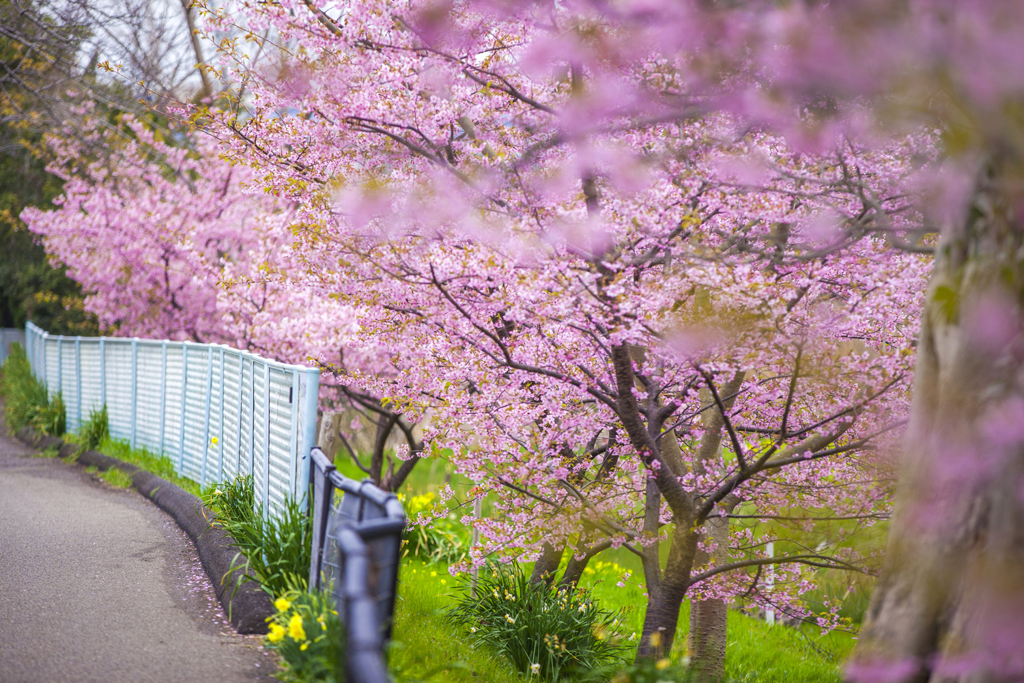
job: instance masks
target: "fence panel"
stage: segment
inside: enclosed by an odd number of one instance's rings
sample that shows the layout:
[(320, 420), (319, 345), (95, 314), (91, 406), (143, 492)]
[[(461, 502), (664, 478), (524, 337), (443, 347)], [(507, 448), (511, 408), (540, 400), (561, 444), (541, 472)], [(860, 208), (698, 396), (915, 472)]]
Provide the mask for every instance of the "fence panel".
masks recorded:
[(81, 419), (87, 422), (92, 412), (102, 409), (103, 403), (101, 377), (100, 346), (97, 340), (82, 339), (80, 349), (81, 377)]
[(170, 458), (177, 472), (202, 484), (230, 479), (239, 474), (253, 474), (256, 497), (268, 515), (291, 495), (305, 504), (309, 450), (314, 446), (319, 376), (317, 369), (279, 363), (224, 346), (144, 339), (62, 337), (49, 334), (31, 323), (26, 328), (25, 343), (32, 369), (52, 394), (61, 393), (65, 401), (68, 430), (75, 430), (87, 421), (91, 412), (107, 406), (111, 436)]
[(164, 401), (162, 376), (163, 370), (162, 343), (142, 340), (137, 345), (136, 360), (135, 439), (134, 445), (156, 453), (161, 451), (160, 431), (161, 423), (161, 409)]

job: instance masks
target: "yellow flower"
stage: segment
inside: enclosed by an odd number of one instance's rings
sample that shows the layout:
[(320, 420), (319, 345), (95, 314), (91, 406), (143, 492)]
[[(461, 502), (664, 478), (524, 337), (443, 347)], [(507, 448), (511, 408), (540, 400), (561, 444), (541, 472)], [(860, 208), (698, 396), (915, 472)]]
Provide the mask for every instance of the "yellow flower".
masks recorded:
[(284, 627), (276, 623), (272, 623), (270, 626), (270, 632), (267, 638), (270, 642), (275, 643), (282, 640), (286, 631)]
[(215, 436), (211, 438), (211, 446), (216, 446), (218, 443), (218, 438)]
[(279, 597), (274, 603), (275, 608), (280, 612), (286, 612), (290, 607), (292, 603), (283, 597)]
[(304, 642), (300, 647), (300, 651), (305, 651), (308, 647), (308, 642)]
[(655, 665), (657, 670), (663, 670), (669, 667), (672, 664), (668, 658), (664, 658), (657, 661)]
[(306, 640), (306, 635), (303, 626), (303, 621), (300, 615), (296, 614), (290, 619), (288, 627), (288, 634), (295, 640)]

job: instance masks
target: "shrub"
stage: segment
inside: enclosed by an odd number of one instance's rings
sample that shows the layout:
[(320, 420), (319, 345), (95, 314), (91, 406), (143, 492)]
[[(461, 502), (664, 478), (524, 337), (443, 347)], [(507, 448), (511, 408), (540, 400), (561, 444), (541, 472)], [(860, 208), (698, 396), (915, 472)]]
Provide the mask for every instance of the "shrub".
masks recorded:
[(447, 620), (466, 628), (473, 644), (490, 646), (507, 656), (519, 671), (553, 683), (592, 676), (595, 671), (605, 670), (625, 654), (626, 648), (620, 644), (618, 615), (598, 608), (588, 592), (531, 584), (520, 565), (515, 563), (510, 566), (497, 568), (492, 575), (480, 577), (474, 598), (468, 582), (461, 586), (456, 602), (446, 613)]
[(344, 683), (344, 629), (328, 593), (319, 591), (312, 593), (291, 588), (274, 601), (276, 613), (270, 620), (270, 632), (266, 639), (268, 648), (277, 652), (282, 660), (282, 671), (277, 675), (281, 680), (291, 683)]
[(275, 514), (265, 517), (261, 504), (255, 502), (254, 485), (251, 475), (241, 475), (233, 481), (207, 487), (202, 496), (204, 504), (217, 514), (214, 524), (224, 528), (234, 539), (236, 545), (245, 556), (247, 567), (267, 592), (274, 596), (280, 596), (298, 586), (305, 588), (308, 583), (312, 539), (310, 519), (293, 498), (289, 497)]
[(56, 436), (64, 435), (66, 422), (64, 404), (60, 393), (50, 395), (45, 385), (34, 377), (25, 350), (18, 344), (14, 344), (8, 357), (3, 366), (3, 374), (0, 380), (0, 391), (5, 397), (5, 418), (9, 428), (15, 431), (27, 426), (41, 433)]

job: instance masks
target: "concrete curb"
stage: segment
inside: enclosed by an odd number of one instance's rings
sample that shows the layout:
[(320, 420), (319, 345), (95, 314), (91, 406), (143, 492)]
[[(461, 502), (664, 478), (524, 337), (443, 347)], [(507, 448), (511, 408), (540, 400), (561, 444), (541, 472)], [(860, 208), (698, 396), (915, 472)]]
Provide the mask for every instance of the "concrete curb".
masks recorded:
[[(235, 545), (234, 539), (222, 529), (212, 526), (215, 514), (203, 505), (200, 499), (177, 486), (136, 466), (94, 451), (85, 451), (78, 455), (77, 462), (101, 470), (116, 468), (130, 475), (135, 489), (171, 516), (193, 542), (205, 571), (211, 579), (218, 598), (236, 631), (241, 634), (264, 634), (268, 631), (266, 619), (275, 613), (269, 597), (259, 586), (257, 581), (243, 581), (244, 574), (239, 565), (244, 566), (244, 557)], [(66, 458), (75, 454), (79, 447), (52, 436), (39, 436), (30, 428), (24, 428), (16, 434), (18, 439), (31, 446), (42, 449), (53, 447), (59, 448), (61, 458)]]

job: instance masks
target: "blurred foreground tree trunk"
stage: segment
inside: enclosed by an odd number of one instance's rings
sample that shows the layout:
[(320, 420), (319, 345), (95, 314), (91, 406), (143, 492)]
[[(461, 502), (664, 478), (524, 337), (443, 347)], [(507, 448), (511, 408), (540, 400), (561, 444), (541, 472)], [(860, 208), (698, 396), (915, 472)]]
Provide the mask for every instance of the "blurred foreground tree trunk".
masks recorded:
[(886, 559), (849, 672), (855, 681), (974, 683), (1019, 681), (1024, 673), (1024, 339), (1024, 191), (1021, 158), (1006, 154), (987, 159), (977, 179), (966, 217), (943, 236), (929, 287), (917, 353), (913, 406), (904, 454), (898, 499)]

